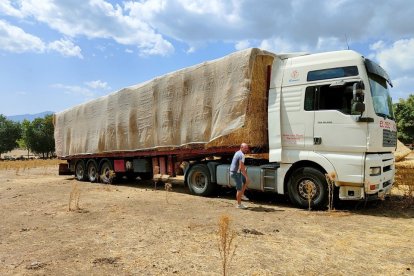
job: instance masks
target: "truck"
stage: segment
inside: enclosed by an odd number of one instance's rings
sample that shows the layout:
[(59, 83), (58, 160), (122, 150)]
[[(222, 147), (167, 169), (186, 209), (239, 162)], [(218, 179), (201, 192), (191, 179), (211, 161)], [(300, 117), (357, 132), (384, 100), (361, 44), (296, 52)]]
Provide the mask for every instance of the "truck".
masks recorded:
[(163, 180), (180, 175), (192, 194), (203, 196), (211, 195), (219, 186), (233, 186), (229, 170), (232, 157), (243, 142), (249, 144), (251, 153), (245, 162), (251, 182), (248, 189), (287, 195), (294, 204), (303, 208), (322, 208), (327, 205), (331, 183), (339, 200), (369, 200), (381, 198), (389, 193), (393, 184), (395, 171), (394, 157), (397, 141), (397, 132), (389, 89), (392, 85), (390, 77), (380, 65), (352, 50), (335, 51), (311, 54), (305, 53), (275, 54), (255, 47), (233, 53), (222, 58), (192, 66), (116, 92), (55, 114), (54, 118), (56, 150), (58, 157), (68, 162), (59, 167), (60, 173), (70, 172), (78, 180), (96, 182), (98, 178), (106, 181), (114, 172), (117, 177)]

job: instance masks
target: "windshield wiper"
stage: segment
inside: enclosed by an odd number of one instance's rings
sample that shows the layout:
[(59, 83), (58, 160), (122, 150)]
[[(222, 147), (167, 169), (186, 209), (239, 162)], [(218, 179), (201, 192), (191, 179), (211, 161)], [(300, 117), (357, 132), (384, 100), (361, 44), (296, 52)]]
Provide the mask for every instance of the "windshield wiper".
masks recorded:
[(377, 115), (384, 118), (385, 119), (389, 116), (383, 113), (376, 113), (376, 115)]

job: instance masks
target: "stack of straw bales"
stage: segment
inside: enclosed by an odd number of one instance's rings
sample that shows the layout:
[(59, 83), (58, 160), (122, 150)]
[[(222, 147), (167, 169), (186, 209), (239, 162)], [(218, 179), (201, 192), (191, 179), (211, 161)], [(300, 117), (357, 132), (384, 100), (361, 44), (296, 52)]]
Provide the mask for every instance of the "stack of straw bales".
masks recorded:
[(398, 162), (404, 159), (405, 157), (411, 153), (411, 150), (407, 147), (401, 142), (398, 139), (397, 144), (397, 149), (394, 154), (395, 158), (395, 161)]
[(54, 120), (55, 130), (56, 154), (60, 157), (88, 154), (112, 152), (190, 148), (234, 147), (244, 142), (256, 147), (266, 147), (268, 143), (267, 139), (267, 96), (270, 70), (273, 60), (276, 56), (272, 53), (253, 48), (237, 52), (216, 60), (210, 61), (161, 76), (147, 82), (126, 88), (105, 96), (55, 114)]
[(397, 145), (397, 149), (394, 155), (395, 155), (396, 164), (395, 186), (399, 187), (400, 186), (414, 186), (414, 157), (410, 157), (412, 152), (412, 151), (399, 141), (398, 141)]
[(268, 137), (267, 132), (268, 126), (267, 107), (267, 101), (269, 85), (268, 80), (270, 76), (269, 71), (274, 60), (274, 56), (267, 54), (268, 55), (261, 54), (263, 55), (257, 55), (254, 61), (253, 68), (250, 79), (250, 96), (248, 99), (245, 123), (243, 128), (240, 128), (229, 134), (216, 139), (206, 145), (207, 148), (213, 147), (232, 146), (237, 146), (244, 142), (250, 145), (258, 147), (266, 147), (268, 144)]

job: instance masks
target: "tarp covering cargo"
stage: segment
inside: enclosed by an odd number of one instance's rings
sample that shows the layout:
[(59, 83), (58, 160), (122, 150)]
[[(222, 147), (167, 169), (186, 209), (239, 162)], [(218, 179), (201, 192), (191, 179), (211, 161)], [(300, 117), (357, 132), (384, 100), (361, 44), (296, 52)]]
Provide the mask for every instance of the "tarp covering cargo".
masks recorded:
[(116, 92), (55, 114), (55, 134), (56, 152), (59, 157), (75, 155), (123, 151), (158, 150), (166, 148), (235, 146), (243, 142), (258, 146), (267, 145), (267, 99), (268, 73), (274, 57), (271, 53), (256, 49), (246, 49), (216, 60), (189, 67)]

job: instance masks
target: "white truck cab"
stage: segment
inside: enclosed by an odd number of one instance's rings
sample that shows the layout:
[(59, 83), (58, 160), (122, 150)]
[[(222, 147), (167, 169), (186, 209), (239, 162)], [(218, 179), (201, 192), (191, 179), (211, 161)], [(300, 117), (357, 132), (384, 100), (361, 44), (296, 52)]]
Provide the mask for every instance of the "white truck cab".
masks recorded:
[[(387, 73), (378, 65), (353, 51), (347, 50), (316, 54), (292, 56), (278, 56), (273, 64), (268, 106), (269, 138), (269, 162), (280, 162), (277, 177), (277, 193), (288, 193), (293, 201), (303, 205), (307, 195), (304, 189), (305, 183), (315, 183), (322, 176), (314, 175), (313, 170), (303, 168), (311, 168), (334, 176), (335, 183), (339, 188), (339, 198), (343, 200), (354, 200), (365, 199), (371, 196), (382, 196), (392, 188), (395, 170), (393, 153), (396, 146), (396, 126), (393, 115), (391, 98), (387, 86), (392, 85)], [(314, 184), (316, 192), (318, 187)]]

